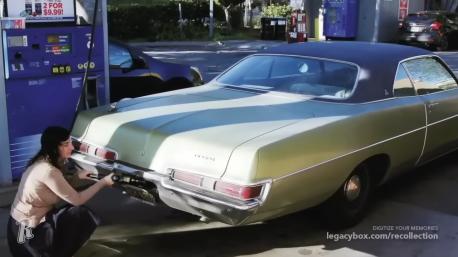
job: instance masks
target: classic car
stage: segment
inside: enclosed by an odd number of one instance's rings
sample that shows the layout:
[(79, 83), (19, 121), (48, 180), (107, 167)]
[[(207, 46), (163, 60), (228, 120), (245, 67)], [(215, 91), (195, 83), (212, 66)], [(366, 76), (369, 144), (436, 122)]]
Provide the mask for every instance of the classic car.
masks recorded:
[(201, 85), (203, 82), (199, 69), (195, 67), (181, 64), (165, 62), (154, 58), (144, 53), (139, 49), (112, 39), (109, 42), (109, 56), (110, 78), (110, 102), (118, 101), (123, 98), (131, 98), (184, 88)]
[(235, 225), (267, 220), (305, 209), (317, 206), (331, 226), (352, 226), (362, 218), (375, 188), (401, 172), (417, 167), (456, 148), (458, 144), (458, 88), (455, 76), (440, 58), (427, 50), (403, 45), (361, 42), (312, 42), (278, 46), (244, 58), (211, 81), (206, 85), (126, 100), (89, 110), (79, 114), (72, 132), (76, 151), (71, 158), (83, 167), (103, 175), (113, 171), (119, 184), (131, 195), (150, 203), (162, 203), (173, 208), (211, 219)]

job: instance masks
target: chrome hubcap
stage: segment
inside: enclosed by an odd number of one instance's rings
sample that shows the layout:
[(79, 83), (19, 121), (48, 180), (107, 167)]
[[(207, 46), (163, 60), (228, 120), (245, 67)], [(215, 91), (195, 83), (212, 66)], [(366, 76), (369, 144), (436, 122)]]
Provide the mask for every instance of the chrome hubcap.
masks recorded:
[(344, 191), (346, 198), (350, 201), (352, 201), (356, 199), (360, 195), (361, 189), (361, 182), (359, 176), (355, 175), (354, 175), (349, 179), (347, 180), (344, 187)]

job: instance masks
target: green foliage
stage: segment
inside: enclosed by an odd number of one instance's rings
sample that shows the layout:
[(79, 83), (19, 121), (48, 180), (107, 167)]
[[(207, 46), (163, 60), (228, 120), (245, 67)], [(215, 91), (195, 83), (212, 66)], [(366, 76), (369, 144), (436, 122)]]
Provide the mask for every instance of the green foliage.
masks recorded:
[[(121, 7), (115, 6), (111, 6), (108, 13), (109, 36), (122, 40), (141, 38), (152, 41), (161, 40), (178, 40), (204, 38), (208, 33), (208, 28), (204, 23), (204, 18), (208, 16), (208, 9), (209, 11), (208, 1), (181, 1), (183, 22), (180, 30), (179, 14), (177, 2), (169, 2), (166, 4), (151, 6), (127, 6)], [(216, 21), (217, 29), (224, 29), (222, 21), (224, 21), (224, 12), (220, 6), (215, 6), (214, 13)]]
[[(109, 33), (110, 37), (116, 38), (122, 40), (147, 40), (151, 41), (166, 40), (200, 40), (208, 38), (208, 32), (209, 0), (133, 0), (129, 1), (123, 0), (108, 0), (108, 15)], [(222, 39), (226, 38), (233, 39), (248, 37), (255, 38), (259, 37), (259, 31), (245, 35), (246, 31), (243, 28), (243, 7), (239, 4), (244, 2), (244, 0), (225, 1), (215, 0), (214, 11), (215, 22), (214, 39)], [(231, 27), (225, 21), (225, 14), (222, 5), (222, 1), (226, 4), (232, 2), (233, 4), (229, 10), (231, 19)], [(183, 21), (180, 27), (178, 6), (181, 2)], [(255, 0), (253, 5), (257, 4), (260, 5), (261, 1)]]
[(221, 6), (227, 7), (231, 6), (233, 7), (240, 4), (245, 2), (245, 0), (216, 0), (218, 4), (223, 5)]
[(262, 16), (265, 17), (286, 17), (290, 16), (292, 11), (292, 7), (287, 5), (280, 5), (274, 4), (266, 7), (264, 9), (262, 13)]

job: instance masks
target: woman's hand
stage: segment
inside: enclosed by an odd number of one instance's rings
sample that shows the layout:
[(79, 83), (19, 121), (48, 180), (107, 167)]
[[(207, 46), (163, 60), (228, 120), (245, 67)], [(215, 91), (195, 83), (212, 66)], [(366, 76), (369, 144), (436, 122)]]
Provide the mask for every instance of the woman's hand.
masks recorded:
[[(97, 180), (98, 175), (86, 170), (78, 170), (78, 174), (77, 174), (79, 179), (86, 179), (93, 180)], [(112, 179), (113, 173), (110, 173), (99, 180), (101, 181), (107, 186), (111, 186), (115, 183), (114, 182)]]
[(92, 174), (92, 172), (85, 170), (78, 170), (77, 173), (78, 178), (81, 179), (88, 179), (90, 180), (93, 179), (88, 176), (91, 174)]
[(114, 174), (115, 173), (111, 173), (107, 175), (100, 180), (104, 182), (106, 186), (111, 186), (115, 183), (114, 182), (112, 178), (112, 177)]

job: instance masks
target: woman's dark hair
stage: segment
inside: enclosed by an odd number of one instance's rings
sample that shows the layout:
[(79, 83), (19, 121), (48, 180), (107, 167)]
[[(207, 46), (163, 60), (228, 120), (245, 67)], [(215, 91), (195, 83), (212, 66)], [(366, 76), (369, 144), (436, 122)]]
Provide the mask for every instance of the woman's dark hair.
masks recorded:
[(42, 159), (46, 159), (54, 166), (58, 168), (60, 167), (59, 162), (59, 150), (58, 148), (62, 142), (66, 141), (70, 137), (70, 133), (67, 129), (60, 127), (52, 126), (45, 129), (42, 134), (41, 139), (41, 148), (37, 154), (29, 161), (27, 166), (30, 166), (38, 160)]

